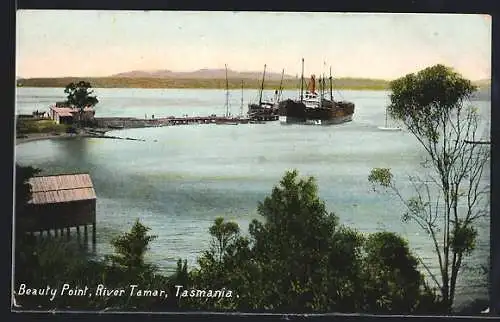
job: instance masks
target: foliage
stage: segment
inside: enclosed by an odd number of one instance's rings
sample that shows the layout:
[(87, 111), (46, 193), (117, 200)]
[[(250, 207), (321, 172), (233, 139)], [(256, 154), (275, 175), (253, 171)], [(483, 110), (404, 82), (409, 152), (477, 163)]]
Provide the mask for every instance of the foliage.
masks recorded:
[(36, 175), (42, 171), (37, 168), (30, 166), (22, 166), (16, 163), (15, 168), (15, 217), (15, 221), (16, 235), (24, 230), (25, 225), (29, 225), (29, 219), (26, 215), (28, 207), (28, 203), (32, 197), (31, 190), (31, 186), (28, 181), (32, 177)]
[(132, 271), (137, 274), (151, 271), (154, 268), (149, 264), (145, 264), (144, 257), (151, 241), (155, 240), (158, 237), (154, 235), (147, 235), (150, 228), (145, 226), (137, 218), (130, 232), (123, 233), (123, 234), (113, 239), (111, 243), (115, 251), (115, 254), (108, 257), (112, 264), (129, 271)]
[[(145, 289), (168, 290), (168, 298), (121, 296), (59, 296), (54, 299), (16, 295), (16, 300), (24, 308), (55, 309), (130, 310), (184, 310), (310, 312), (432, 313), (440, 311), (433, 293), (429, 290), (417, 268), (417, 259), (410, 253), (406, 241), (392, 233), (362, 234), (339, 224), (337, 216), (327, 211), (326, 206), (318, 196), (318, 190), (314, 178), (299, 179), (296, 170), (286, 173), (278, 186), (259, 204), (258, 210), (264, 221), (253, 220), (249, 227), (249, 236), (243, 235), (236, 223), (217, 217), (209, 230), (212, 244), (198, 259), (198, 267), (188, 270), (186, 261), (179, 260), (175, 274), (168, 277), (159, 273), (156, 267), (146, 263), (144, 258), (150, 243), (156, 237), (148, 234), (149, 229), (137, 220), (129, 231), (112, 240), (115, 253), (103, 260), (92, 259), (86, 250), (75, 243), (52, 239), (35, 239), (22, 235), (16, 245), (16, 290), (22, 282), (36, 288), (44, 288), (48, 285), (60, 289), (63, 283), (70, 283), (74, 286), (95, 288), (100, 283), (108, 289), (128, 289), (129, 285), (136, 284)], [(232, 297), (178, 297), (176, 291), (179, 284), (185, 290), (223, 290), (232, 292)]]
[(16, 124), (16, 132), (17, 136), (25, 134), (36, 133), (63, 133), (67, 131), (67, 126), (63, 124), (58, 124), (52, 120), (40, 120), (26, 119), (18, 118)]
[(123, 234), (122, 238), (117, 238), (116, 242), (120, 245), (113, 257), (128, 267), (118, 266), (106, 260), (93, 259), (92, 253), (88, 252), (87, 245), (83, 245), (78, 242), (45, 237), (32, 237), (28, 235), (19, 235), (16, 244), (15, 275), (15, 290), (19, 291), (23, 282), (30, 288), (45, 289), (48, 285), (52, 289), (61, 290), (65, 283), (71, 284), (71, 288), (79, 287), (83, 289), (86, 285), (90, 292), (94, 292), (100, 283), (108, 289), (126, 290), (123, 296), (114, 296), (105, 294), (89, 296), (57, 296), (51, 300), (48, 296), (28, 296), (16, 295), (16, 301), (23, 309), (81, 309), (104, 310), (151, 310), (159, 308), (168, 309), (176, 308), (175, 303), (169, 306), (171, 302), (162, 297), (146, 297), (130, 296), (130, 285), (138, 285), (140, 289), (151, 290), (168, 290), (172, 288), (168, 278), (159, 274), (154, 267), (145, 263), (142, 258), (147, 249), (143, 242), (149, 243), (152, 239), (144, 234), (145, 230), (141, 223), (136, 223), (128, 233)]
[(74, 106), (81, 110), (88, 106), (95, 106), (99, 102), (96, 96), (91, 95), (94, 93), (91, 89), (92, 87), (90, 83), (86, 81), (81, 80), (76, 83), (72, 82), (67, 85), (66, 86), (64, 91), (67, 95), (67, 102), (70, 106)]
[(366, 298), (370, 307), (375, 307), (379, 313), (387, 313), (402, 310), (405, 312), (417, 312), (422, 309), (425, 311), (429, 310), (438, 312), (441, 308), (439, 302), (434, 295), (434, 291), (429, 289), (425, 283), (423, 275), (418, 270), (418, 260), (410, 251), (406, 240), (392, 233), (386, 232), (379, 232), (368, 237), (364, 246), (366, 253), (363, 264), (365, 269), (365, 273), (368, 274), (367, 280), (372, 281), (367, 286), (365, 290)]
[[(440, 309), (432, 291), (428, 289), (421, 274), (417, 270), (417, 260), (411, 254), (405, 241), (391, 233), (376, 234), (366, 237), (351, 229), (339, 225), (337, 216), (327, 212), (324, 202), (320, 200), (314, 178), (299, 179), (296, 171), (286, 172), (280, 183), (264, 201), (259, 204), (258, 210), (265, 221), (253, 220), (249, 227), (249, 238), (241, 236), (234, 223), (217, 218), (210, 230), (213, 241), (211, 248), (199, 258), (199, 268), (193, 271), (191, 282), (196, 287), (209, 285), (211, 289), (225, 286), (234, 288), (238, 296), (230, 301), (195, 302), (187, 303), (188, 307), (201, 307), (208, 309), (231, 310), (235, 308), (245, 311), (300, 312), (396, 312), (400, 313), (435, 312)], [(224, 248), (219, 247), (222, 240), (230, 240)]]
[(374, 168), (367, 179), (375, 186), (380, 186), (397, 195), (408, 209), (403, 216), (403, 221), (414, 221), (432, 239), (440, 268), (440, 280), (428, 270), (449, 310), (451, 310), (454, 299), (457, 279), (465, 257), (474, 250), (477, 233), (475, 226), (478, 220), (488, 214), (487, 203), (488, 186), (484, 181), (484, 172), (489, 161), (489, 146), (481, 144), (469, 144), (478, 139), (480, 116), (477, 110), (466, 103), (476, 88), (471, 82), (442, 64), (424, 69), (416, 74), (409, 74), (391, 83), (391, 102), (388, 109), (392, 117), (402, 122), (410, 133), (415, 137), (426, 153), (426, 158), (422, 163), (424, 176), (410, 176), (409, 181), (416, 195), (409, 198), (405, 197), (397, 186), (389, 169)]
[(79, 113), (78, 123), (82, 126), (85, 121), (83, 117), (84, 109), (87, 107), (94, 107), (99, 101), (95, 95), (91, 95), (95, 92), (91, 90), (92, 86), (88, 81), (81, 80), (77, 82), (72, 82), (67, 85), (66, 86), (64, 91), (67, 95), (67, 99), (66, 103), (70, 106), (78, 107)]
[(31, 198), (31, 187), (28, 180), (41, 172), (41, 169), (36, 168), (31, 166), (22, 166), (16, 163), (15, 168), (16, 192), (15, 190), (16, 201), (16, 205), (19, 206), (25, 205)]

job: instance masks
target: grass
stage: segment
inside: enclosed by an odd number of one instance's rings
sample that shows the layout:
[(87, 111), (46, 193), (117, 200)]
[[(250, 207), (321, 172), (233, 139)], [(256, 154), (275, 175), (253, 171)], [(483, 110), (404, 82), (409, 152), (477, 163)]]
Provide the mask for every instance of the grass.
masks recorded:
[(42, 133), (46, 134), (53, 133), (55, 134), (60, 133), (66, 133), (68, 129), (68, 126), (63, 124), (57, 124), (56, 121), (43, 119), (44, 120), (28, 119), (18, 119), (16, 126), (16, 132), (17, 136), (36, 133), (38, 134)]

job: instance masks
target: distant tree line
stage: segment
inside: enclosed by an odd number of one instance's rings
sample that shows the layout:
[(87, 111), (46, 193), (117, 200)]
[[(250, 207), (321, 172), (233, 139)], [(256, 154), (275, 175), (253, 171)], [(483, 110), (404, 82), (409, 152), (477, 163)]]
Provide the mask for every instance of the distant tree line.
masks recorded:
[[(18, 86), (27, 87), (57, 87), (64, 88), (69, 83), (76, 83), (83, 81), (91, 83), (93, 88), (184, 88), (217, 89), (224, 89), (226, 85), (226, 79), (188, 79), (166, 78), (116, 78), (112, 77), (92, 78), (77, 78), (68, 77), (64, 78), (39, 78), (21, 79), (17, 81)], [(384, 90), (388, 89), (389, 82), (384, 80), (347, 78), (334, 79), (334, 89), (371, 90)], [(245, 89), (258, 89), (261, 85), (261, 79), (243, 79), (243, 85)], [(300, 79), (283, 79), (283, 89), (298, 89), (300, 86)], [(264, 85), (266, 90), (275, 90), (279, 88), (280, 84), (280, 80), (267, 80)], [(230, 89), (241, 89), (241, 85), (242, 79), (231, 78), (228, 80)]]

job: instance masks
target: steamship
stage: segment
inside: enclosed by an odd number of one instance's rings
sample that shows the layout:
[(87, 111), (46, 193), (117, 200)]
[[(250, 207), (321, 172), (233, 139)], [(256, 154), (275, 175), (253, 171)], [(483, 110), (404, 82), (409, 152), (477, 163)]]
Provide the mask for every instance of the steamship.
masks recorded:
[(302, 69), (300, 98), (297, 100), (288, 99), (280, 103), (279, 109), (280, 121), (285, 124), (299, 124), (322, 125), (328, 125), (339, 124), (352, 121), (355, 107), (354, 103), (347, 101), (335, 101), (333, 96), (331, 69), (329, 80), (329, 96), (325, 90), (326, 81), (325, 77), (319, 79), (319, 93), (316, 89), (316, 80), (315, 75), (311, 76), (305, 94), (303, 88), (304, 80), (303, 76), (304, 62), (302, 58)]

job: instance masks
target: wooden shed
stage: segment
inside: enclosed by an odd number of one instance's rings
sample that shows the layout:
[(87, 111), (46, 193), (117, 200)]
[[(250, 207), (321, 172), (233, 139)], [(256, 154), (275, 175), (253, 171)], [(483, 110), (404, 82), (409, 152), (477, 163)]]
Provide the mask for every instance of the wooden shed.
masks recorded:
[(65, 228), (69, 234), (70, 228), (76, 227), (78, 231), (81, 226), (87, 231), (87, 226), (92, 224), (93, 232), (93, 239), (95, 242), (96, 216), (96, 194), (89, 174), (81, 173), (79, 174), (67, 174), (43, 176), (36, 176), (29, 179), (32, 193), (32, 199), (28, 202), (29, 208), (29, 222), (25, 229), (32, 232), (40, 231), (39, 232), (54, 230), (56, 234)]

